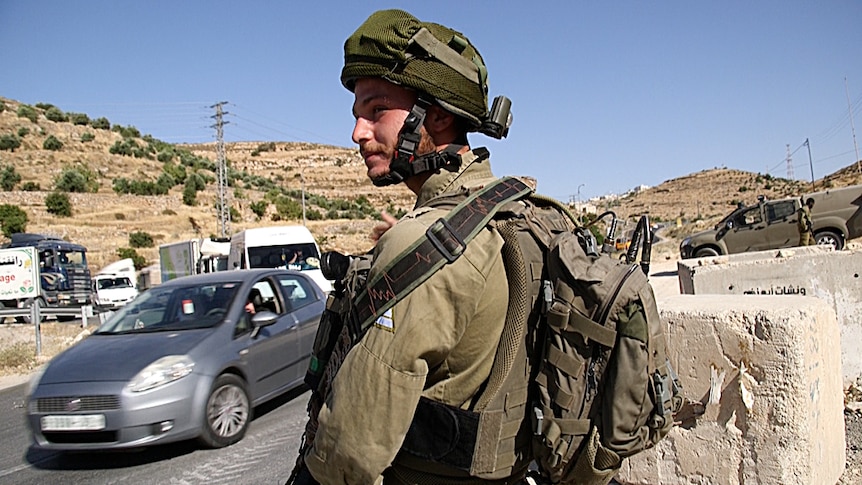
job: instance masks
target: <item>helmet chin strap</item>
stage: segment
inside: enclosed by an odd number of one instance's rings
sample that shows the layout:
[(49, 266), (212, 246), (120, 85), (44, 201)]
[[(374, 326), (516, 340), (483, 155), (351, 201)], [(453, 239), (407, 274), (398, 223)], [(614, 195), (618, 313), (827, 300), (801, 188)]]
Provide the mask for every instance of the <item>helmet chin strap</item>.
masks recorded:
[(458, 152), (463, 146), (450, 144), (443, 150), (417, 156), (415, 155), (421, 139), (421, 128), (426, 117), (427, 110), (432, 104), (423, 96), (419, 96), (411, 111), (406, 118), (400, 131), (398, 144), (395, 155), (391, 161), (388, 174), (371, 180), (375, 186), (385, 186), (399, 184), (411, 176), (428, 171), (435, 171), (442, 168), (452, 171), (457, 170), (461, 163), (461, 158)]

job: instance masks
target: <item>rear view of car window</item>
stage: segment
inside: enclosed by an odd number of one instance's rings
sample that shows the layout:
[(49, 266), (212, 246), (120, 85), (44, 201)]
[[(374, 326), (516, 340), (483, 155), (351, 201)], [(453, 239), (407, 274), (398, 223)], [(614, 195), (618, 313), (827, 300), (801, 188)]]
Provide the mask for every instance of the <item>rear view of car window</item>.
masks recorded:
[(279, 277), (279, 285), (286, 301), (288, 301), (292, 309), (296, 309), (313, 302), (317, 300), (317, 295), (314, 291), (309, 281), (303, 278), (287, 275), (283, 275)]

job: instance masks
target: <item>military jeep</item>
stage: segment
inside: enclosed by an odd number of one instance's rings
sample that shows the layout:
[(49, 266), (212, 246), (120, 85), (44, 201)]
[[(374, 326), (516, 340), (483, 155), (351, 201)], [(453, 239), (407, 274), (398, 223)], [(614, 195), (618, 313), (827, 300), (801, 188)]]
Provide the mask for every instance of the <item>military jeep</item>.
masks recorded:
[(759, 199), (757, 204), (750, 206), (741, 206), (726, 216), (712, 229), (694, 234), (684, 239), (679, 246), (682, 259), (791, 247), (799, 244), (799, 233), (797, 228), (798, 210), (807, 198), (812, 197), (816, 201), (812, 213), (812, 229), (817, 244), (830, 244), (840, 251), (847, 240), (862, 236), (862, 184), (812, 193), (797, 197), (774, 200)]

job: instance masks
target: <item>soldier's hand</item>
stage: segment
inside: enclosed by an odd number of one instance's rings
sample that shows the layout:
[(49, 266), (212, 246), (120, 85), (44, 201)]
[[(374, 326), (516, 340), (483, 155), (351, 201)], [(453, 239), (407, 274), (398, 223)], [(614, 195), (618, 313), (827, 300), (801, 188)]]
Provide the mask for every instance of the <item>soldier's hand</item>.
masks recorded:
[(397, 219), (389, 214), (384, 210), (381, 213), (382, 222), (376, 225), (372, 230), (371, 237), (370, 235), (372, 241), (377, 242), (382, 235), (397, 223)]

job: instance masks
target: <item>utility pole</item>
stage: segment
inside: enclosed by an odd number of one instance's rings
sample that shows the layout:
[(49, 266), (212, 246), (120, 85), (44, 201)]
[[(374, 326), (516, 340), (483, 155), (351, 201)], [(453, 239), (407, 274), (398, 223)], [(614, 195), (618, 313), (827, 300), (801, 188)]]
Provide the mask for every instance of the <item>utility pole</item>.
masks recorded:
[(852, 107), (850, 102), (849, 91), (847, 87), (847, 79), (845, 75), (845, 90), (847, 98), (848, 104), (848, 108), (850, 119), (850, 123), (852, 136), (854, 144), (855, 156), (857, 160), (857, 171), (862, 172), (862, 160), (860, 160), (858, 147), (856, 139), (855, 130), (853, 119), (853, 114)]
[(220, 237), (229, 237), (230, 233), (230, 215), (228, 193), (227, 169), (223, 136), (223, 126), (229, 122), (223, 121), (223, 116), (228, 113), (223, 111), (223, 106), (228, 102), (219, 102), (210, 107), (216, 109), (216, 113), (213, 117), (217, 122), (210, 127), (216, 128), (217, 140), (217, 213)]
[(792, 163), (792, 156), (790, 150), (790, 144), (786, 144), (787, 158), (786, 157), (787, 167), (787, 177), (790, 181), (794, 179), (794, 171)]
[(816, 189), (815, 188), (815, 182), (811, 152), (809, 140), (810, 139), (806, 138), (805, 144), (808, 150), (809, 159), (809, 163), (811, 172), (811, 176), (812, 190)]
[(306, 198), (305, 191), (306, 193), (303, 167), (301, 164), (300, 169), (300, 173), (293, 176), (300, 179), (301, 186), (302, 216), (303, 226), (307, 226), (306, 215)]

